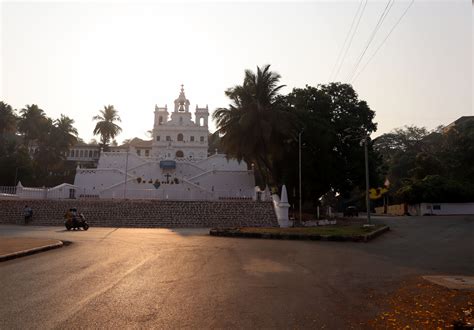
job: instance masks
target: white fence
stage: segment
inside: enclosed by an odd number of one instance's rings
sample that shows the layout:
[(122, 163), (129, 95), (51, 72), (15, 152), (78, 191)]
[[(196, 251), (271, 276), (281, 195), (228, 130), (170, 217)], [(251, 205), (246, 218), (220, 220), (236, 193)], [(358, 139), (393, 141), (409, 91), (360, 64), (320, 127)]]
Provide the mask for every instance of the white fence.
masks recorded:
[(73, 185), (63, 184), (62, 185), (50, 188), (43, 187), (39, 188), (24, 187), (20, 185), (18, 186), (0, 186), (0, 198), (27, 199), (72, 199), (76, 198), (76, 189)]
[(171, 186), (162, 186), (158, 189), (134, 189), (121, 187), (117, 189), (103, 190), (102, 191), (85, 189), (69, 184), (62, 184), (62, 185), (50, 188), (32, 188), (20, 186), (0, 186), (0, 198), (7, 199), (99, 199), (144, 199), (167, 200), (198, 200), (241, 199), (255, 199), (255, 193), (251, 191), (244, 191), (237, 189), (208, 191), (204, 189), (188, 189), (181, 185)]

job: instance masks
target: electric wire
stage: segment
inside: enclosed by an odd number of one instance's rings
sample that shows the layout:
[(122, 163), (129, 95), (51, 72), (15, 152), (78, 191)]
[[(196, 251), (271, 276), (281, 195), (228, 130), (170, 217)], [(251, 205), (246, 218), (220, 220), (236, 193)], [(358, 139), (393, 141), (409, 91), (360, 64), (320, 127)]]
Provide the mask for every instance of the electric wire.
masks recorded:
[(355, 65), (348, 76), (347, 79), (349, 81), (351, 80), (358, 68), (362, 60), (368, 49), (375, 37), (375, 36), (383, 23), (383, 22), (387, 16), (395, 1), (396, 0), (388, 0), (387, 4), (371, 34), (368, 40), (364, 49), (360, 55)]
[(408, 6), (402, 14), (398, 20), (393, 26), (387, 35), (384, 39), (380, 44), (376, 50), (362, 68), (354, 77), (351, 82), (353, 83), (365, 69), (372, 60), (376, 55), (381, 48), (385, 43), (395, 29), (401, 21), (408, 11), (413, 4), (415, 0), (412, 0)]
[(347, 47), (345, 51), (340, 64), (337, 71), (335, 77), (334, 75), (334, 79), (335, 81), (342, 67), (348, 52), (352, 44), (353, 38), (357, 31), (362, 17), (364, 13), (365, 9), (367, 5), (368, 0), (365, 0), (365, 2), (357, 22), (354, 30), (352, 34)]
[(341, 56), (345, 48), (350, 35), (351, 35), (352, 29), (353, 31), (354, 24), (358, 16), (360, 10), (362, 6), (364, 0), (360, 0), (360, 2), (356, 12), (353, 18), (351, 23), (350, 28), (347, 32), (344, 42), (340, 50), (335, 63), (334, 64), (333, 68), (329, 77), (330, 82), (336, 70), (338, 64), (341, 58)]

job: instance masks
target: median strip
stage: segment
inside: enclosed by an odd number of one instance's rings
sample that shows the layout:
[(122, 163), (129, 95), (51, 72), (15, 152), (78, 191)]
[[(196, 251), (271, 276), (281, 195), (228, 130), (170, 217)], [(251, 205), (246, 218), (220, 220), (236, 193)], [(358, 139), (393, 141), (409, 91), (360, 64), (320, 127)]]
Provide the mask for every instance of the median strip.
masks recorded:
[(367, 242), (391, 229), (385, 225), (376, 225), (373, 227), (364, 227), (360, 225), (342, 225), (337, 226), (312, 227), (276, 228), (247, 227), (239, 228), (214, 228), (210, 230), (210, 236), (236, 237), (251, 238), (274, 239), (303, 240), (345, 241)]

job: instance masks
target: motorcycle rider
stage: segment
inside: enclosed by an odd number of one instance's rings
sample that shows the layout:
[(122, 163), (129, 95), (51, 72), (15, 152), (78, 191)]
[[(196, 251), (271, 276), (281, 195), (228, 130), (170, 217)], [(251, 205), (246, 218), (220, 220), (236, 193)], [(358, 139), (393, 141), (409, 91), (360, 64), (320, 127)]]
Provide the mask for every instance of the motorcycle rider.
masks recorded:
[(66, 220), (66, 222), (70, 223), (73, 228), (77, 226), (77, 209), (75, 208), (71, 208), (65, 213), (64, 217)]

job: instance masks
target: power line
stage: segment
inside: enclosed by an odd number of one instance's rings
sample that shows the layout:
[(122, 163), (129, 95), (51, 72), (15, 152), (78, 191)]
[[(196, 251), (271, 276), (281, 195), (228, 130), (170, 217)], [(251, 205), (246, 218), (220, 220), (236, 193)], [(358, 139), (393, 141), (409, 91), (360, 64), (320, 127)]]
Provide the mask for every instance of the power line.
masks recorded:
[(378, 31), (383, 23), (383, 22), (390, 11), (395, 1), (396, 0), (388, 0), (387, 4), (371, 34), (369, 38), (363, 51), (359, 57), (356, 64), (353, 69), (350, 73), (347, 80), (350, 81), (357, 70), (365, 54), (373, 40)]
[(345, 51), (340, 64), (337, 71), (335, 77), (334, 75), (334, 79), (335, 81), (337, 77), (345, 60), (347, 53), (351, 46), (354, 36), (356, 33), (359, 26), (359, 24), (364, 13), (365, 9), (367, 5), (368, 0), (365, 0), (365, 2), (359, 17), (354, 30), (349, 41), (349, 43)]
[(364, 0), (361, 0), (358, 7), (356, 12), (351, 23), (350, 28), (347, 33), (343, 44), (340, 50), (337, 58), (333, 68), (329, 77), (330, 82), (331, 81), (336, 69), (337, 65), (339, 62), (341, 58), (341, 56), (344, 50), (350, 35), (354, 26), (354, 24), (361, 8), (363, 1)]
[(363, 67), (354, 77), (352, 81), (353, 82), (357, 79), (359, 75), (363, 72), (368, 65), (376, 55), (380, 49), (384, 44), (386, 41), (390, 36), (394, 30), (398, 25), (413, 4), (415, 0), (412, 0), (408, 6), (394, 25), (385, 38), (381, 43), (376, 50)]

